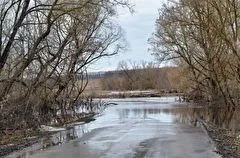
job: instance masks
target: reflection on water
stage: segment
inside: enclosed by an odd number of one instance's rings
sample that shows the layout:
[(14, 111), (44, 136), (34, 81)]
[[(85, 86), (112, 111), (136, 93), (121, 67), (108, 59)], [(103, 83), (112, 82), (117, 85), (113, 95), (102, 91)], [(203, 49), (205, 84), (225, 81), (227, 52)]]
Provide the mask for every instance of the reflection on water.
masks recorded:
[(121, 109), (118, 111), (119, 119), (122, 120), (130, 118), (137, 118), (147, 119), (152, 118), (162, 120), (162, 117), (167, 116), (171, 118), (171, 122), (173, 123), (184, 124), (194, 126), (198, 126), (198, 120), (199, 118), (207, 121), (214, 124), (219, 127), (229, 129), (233, 131), (239, 131), (240, 129), (240, 116), (238, 115), (240, 111), (240, 109), (237, 109), (233, 111), (230, 111), (229, 109), (221, 107), (209, 107), (197, 106), (199, 105), (193, 106), (183, 105), (180, 107), (162, 108), (158, 108), (154, 107), (154, 108), (149, 107), (139, 108), (127, 108)]
[(219, 126), (219, 127), (232, 129), (234, 131), (239, 130), (240, 128), (239, 124), (240, 118), (238, 115), (239, 110), (231, 111), (227, 109), (223, 108), (212, 108), (194, 105), (180, 104), (175, 101), (174, 96), (169, 98), (156, 98), (152, 99), (140, 98), (132, 101), (128, 99), (112, 100), (118, 104), (118, 105), (110, 107), (105, 111), (105, 114), (97, 118), (96, 121), (87, 124), (75, 126), (65, 131), (59, 132), (50, 136), (42, 141), (36, 149), (29, 152), (26, 152), (17, 157), (22, 158), (26, 158), (30, 155), (35, 154), (33, 153), (40, 150), (47, 150), (49, 147), (63, 144), (72, 140), (75, 140), (82, 137), (85, 134), (90, 132), (94, 129), (102, 127), (113, 126), (117, 126), (121, 123), (125, 123), (129, 122), (133, 120), (151, 120), (158, 121), (162, 123), (180, 124), (184, 124), (190, 126), (198, 126), (198, 117), (211, 122)]
[(212, 123), (221, 128), (224, 128), (229, 129), (233, 131), (239, 131), (240, 129), (239, 123), (240, 119), (239, 114), (238, 116), (239, 110), (239, 109), (232, 111), (226, 108), (216, 107), (210, 107), (200, 108), (196, 107), (194, 108), (184, 108), (168, 109), (172, 112), (170, 113), (175, 116), (175, 120), (176, 122), (185, 123), (193, 125), (196, 125), (198, 117), (199, 118), (201, 118), (211, 123)]
[(169, 113), (164, 113), (169, 109), (152, 108), (148, 108), (144, 107), (146, 108), (141, 108), (123, 109), (118, 109), (117, 112), (119, 116), (119, 120), (124, 121), (122, 120), (135, 119), (144, 119), (142, 120), (148, 119), (157, 120), (163, 122), (172, 122), (172, 118), (171, 113), (169, 116)]
[(86, 133), (89, 133), (90, 131), (87, 126), (87, 124), (83, 124), (85, 125), (81, 125), (69, 128), (68, 130), (55, 133), (50, 135), (45, 138), (40, 139), (40, 143), (34, 146), (28, 151), (20, 153), (16, 153), (12, 155), (10, 155), (10, 157), (25, 158), (27, 158), (40, 150), (46, 150), (51, 147), (54, 146), (61, 145), (72, 140), (74, 140), (81, 137)]

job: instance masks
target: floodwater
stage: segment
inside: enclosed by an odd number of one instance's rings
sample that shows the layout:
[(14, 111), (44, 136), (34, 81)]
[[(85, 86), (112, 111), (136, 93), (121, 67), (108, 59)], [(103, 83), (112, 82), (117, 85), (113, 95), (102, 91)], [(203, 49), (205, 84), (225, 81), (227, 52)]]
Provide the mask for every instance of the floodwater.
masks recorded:
[[(211, 143), (207, 135), (197, 121), (197, 117), (205, 117), (205, 114), (210, 112), (202, 107), (192, 106), (176, 102), (176, 97), (163, 97), (161, 98), (142, 98), (120, 99), (112, 99), (108, 101), (119, 104), (110, 107), (105, 110), (103, 114), (98, 116), (95, 121), (86, 124), (75, 126), (65, 131), (57, 133), (44, 140), (40, 143), (8, 156), (8, 157), (29, 158), (144, 158), (216, 158), (221, 157), (214, 152), (214, 147)], [(209, 119), (213, 118), (209, 114)]]

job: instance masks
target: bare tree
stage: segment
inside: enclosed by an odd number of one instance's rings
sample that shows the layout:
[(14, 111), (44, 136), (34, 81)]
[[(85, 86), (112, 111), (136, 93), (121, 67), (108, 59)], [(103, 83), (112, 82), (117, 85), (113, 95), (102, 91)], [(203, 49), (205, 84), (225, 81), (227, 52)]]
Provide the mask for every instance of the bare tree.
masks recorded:
[[(128, 1), (124, 0), (85, 0), (81, 1), (73, 0), (67, 2), (62, 0), (4, 0), (0, 2), (0, 91), (0, 103), (1, 107), (0, 124), (1, 127), (6, 127), (6, 124), (11, 124), (16, 128), (24, 128), (31, 127), (38, 124), (43, 121), (48, 122), (54, 117), (62, 117), (61, 120), (66, 122), (68, 115), (68, 111), (75, 111), (75, 107), (79, 104), (82, 94), (87, 84), (87, 69), (88, 65), (105, 56), (113, 55), (122, 51), (125, 45), (121, 28), (111, 18), (116, 15), (116, 6), (130, 7)], [(2, 119), (9, 115), (12, 116), (12, 124), (7, 120)]]
[(168, 60), (173, 59), (178, 65), (185, 65), (190, 73), (188, 78), (192, 81), (191, 88), (200, 90), (206, 99), (214, 102), (217, 101), (222, 100), (227, 104), (235, 106), (240, 98), (234, 94), (240, 90), (238, 82), (238, 73), (239, 53), (237, 50), (238, 24), (239, 8), (239, 2), (235, 1), (221, 1), (221, 3), (217, 1), (208, 1), (182, 0), (174, 2), (172, 1), (159, 10), (159, 17), (156, 23), (156, 31), (150, 41), (154, 53), (159, 60)]

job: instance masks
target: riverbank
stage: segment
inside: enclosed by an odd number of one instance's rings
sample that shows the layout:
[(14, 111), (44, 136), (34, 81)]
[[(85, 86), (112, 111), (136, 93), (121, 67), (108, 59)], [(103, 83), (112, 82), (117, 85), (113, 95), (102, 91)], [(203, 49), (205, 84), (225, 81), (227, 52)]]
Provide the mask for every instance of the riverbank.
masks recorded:
[(201, 119), (199, 119), (199, 121), (203, 126), (203, 127), (206, 131), (208, 135), (214, 144), (216, 148), (217, 151), (216, 152), (220, 154), (225, 158), (239, 158), (240, 156), (240, 132), (234, 132), (228, 129), (220, 128), (213, 124), (209, 122), (207, 122)]
[[(39, 133), (38, 135), (36, 135), (32, 137), (24, 137), (24, 135), (18, 135), (18, 139), (9, 144), (8, 143), (6, 144), (1, 144), (0, 147), (0, 157), (3, 157), (15, 151), (21, 150), (30, 146), (34, 144), (39, 143), (41, 137)], [(3, 139), (3, 141), (7, 141), (5, 140)]]
[[(29, 129), (22, 131), (16, 131), (10, 135), (8, 135), (1, 137), (0, 146), (0, 157), (3, 157), (13, 152), (18, 151), (24, 149), (33, 145), (41, 142), (41, 140), (46, 139), (51, 135), (57, 132), (59, 132), (60, 126), (60, 125), (55, 124), (57, 125), (49, 126), (44, 126), (47, 127), (51, 127), (52, 130), (40, 129), (42, 128), (36, 129)], [(90, 122), (94, 120), (95, 120), (96, 113), (90, 113), (89, 115), (85, 115), (84, 117), (79, 118), (76, 120), (70, 122), (66, 122), (66, 124), (62, 125), (61, 126), (65, 128), (70, 128), (79, 122), (80, 125), (80, 123), (82, 124)], [(55, 128), (56, 126), (56, 130), (54, 130)]]

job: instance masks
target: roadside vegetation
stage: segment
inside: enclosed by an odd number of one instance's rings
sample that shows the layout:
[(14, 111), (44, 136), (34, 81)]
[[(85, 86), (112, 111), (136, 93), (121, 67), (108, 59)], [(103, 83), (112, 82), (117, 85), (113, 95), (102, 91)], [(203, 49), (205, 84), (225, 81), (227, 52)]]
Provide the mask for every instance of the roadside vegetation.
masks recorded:
[(222, 102), (233, 108), (239, 105), (240, 97), (240, 54), (239, 50), (240, 46), (239, 37), (240, 2), (235, 0), (223, 0), (219, 1), (213, 0), (210, 1), (206, 0), (201, 1), (195, 0), (181, 0), (179, 1), (170, 1), (159, 10), (159, 17), (156, 22), (156, 30), (149, 42), (151, 44), (153, 53), (159, 61), (173, 60), (175, 64), (184, 70), (184, 75), (189, 78), (187, 80), (190, 91), (198, 91), (203, 98), (211, 102)]
[(116, 6), (127, 7), (131, 10), (127, 1), (123, 0), (83, 0), (79, 1), (75, 0), (68, 1), (60, 0), (1, 0), (0, 3), (0, 145), (7, 143), (5, 138), (23, 133), (23, 137), (31, 135), (29, 131), (38, 129), (41, 124), (48, 124), (54, 120), (58, 125), (80, 116), (75, 112), (77, 107), (83, 104), (91, 99), (83, 99), (81, 95), (85, 88), (88, 82), (87, 77), (87, 66), (102, 57), (113, 55), (120, 52), (125, 49), (125, 44), (121, 28), (111, 19), (117, 15)]

